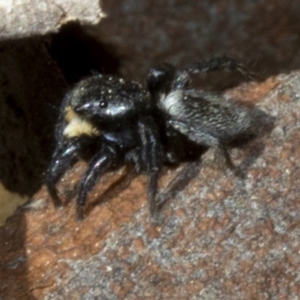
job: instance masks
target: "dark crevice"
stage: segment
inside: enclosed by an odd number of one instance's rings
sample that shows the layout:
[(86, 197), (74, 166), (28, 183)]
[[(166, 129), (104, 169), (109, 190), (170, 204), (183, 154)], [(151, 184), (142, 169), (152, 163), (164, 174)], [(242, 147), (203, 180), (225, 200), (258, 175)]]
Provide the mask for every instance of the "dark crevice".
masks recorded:
[[(78, 22), (71, 22), (62, 27), (59, 33), (44, 37), (36, 37), (0, 43), (0, 50), (6, 58), (0, 71), (0, 80), (3, 84), (2, 89), (3, 100), (0, 106), (1, 126), (1, 138), (3, 142), (0, 146), (0, 152), (3, 154), (0, 159), (0, 180), (8, 190), (30, 196), (39, 190), (44, 180), (44, 172), (48, 165), (54, 145), (54, 128), (57, 119), (61, 102), (69, 87), (84, 77), (92, 75), (94, 72), (116, 74), (120, 64), (112, 49), (98, 41), (93, 35), (89, 34), (94, 28), (82, 28)], [(14, 66), (8, 63), (14, 59)]]
[(116, 56), (113, 49), (98, 40), (91, 34), (88, 33), (93, 31), (93, 27), (85, 28), (81, 26), (78, 22), (70, 22), (62, 27), (58, 34), (53, 35), (51, 45), (49, 48), (49, 53), (58, 64), (64, 75), (68, 83), (72, 84), (78, 81), (84, 77), (92, 75), (92, 73), (96, 72), (110, 74), (117, 74), (119, 69), (120, 63), (119, 59)]

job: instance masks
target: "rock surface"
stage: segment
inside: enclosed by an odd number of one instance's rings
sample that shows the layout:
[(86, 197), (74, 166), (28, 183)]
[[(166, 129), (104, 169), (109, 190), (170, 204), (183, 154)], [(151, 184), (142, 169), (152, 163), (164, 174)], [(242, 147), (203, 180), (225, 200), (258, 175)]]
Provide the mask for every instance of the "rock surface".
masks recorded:
[[(78, 20), (82, 23), (96, 24), (102, 14), (97, 1), (38, 1), (20, 0), (12, 2), (2, 0), (0, 4), (1, 26), (1, 93), (0, 179), (10, 190), (29, 195), (39, 188), (51, 151), (56, 110), (67, 88), (67, 84), (60, 71), (72, 83), (95, 70), (102, 72), (103, 62), (107, 62), (108, 71), (143, 82), (148, 69), (155, 62), (168, 61), (180, 66), (198, 59), (227, 54), (251, 64), (264, 78), (284, 72), (290, 74), (271, 77), (263, 83), (249, 83), (227, 92), (228, 96), (249, 103), (256, 103), (276, 119), (272, 132), (242, 149), (232, 150), (231, 154), (236, 164), (248, 165), (253, 153), (258, 157), (248, 166), (246, 180), (238, 179), (229, 172), (218, 169), (211, 149), (202, 156), (201, 169), (189, 185), (165, 206), (161, 213), (161, 222), (156, 225), (149, 222), (146, 201), (146, 179), (142, 176), (127, 175), (126, 169), (105, 175), (90, 195), (86, 219), (81, 223), (75, 223), (74, 212), (75, 187), (86, 166), (82, 161), (70, 170), (60, 184), (59, 189), (66, 205), (62, 210), (54, 211), (46, 189), (41, 189), (30, 202), (20, 208), (0, 230), (0, 299), (221, 299), (299, 299), (299, 191), (299, 172), (297, 164), (299, 153), (299, 72), (292, 72), (300, 67), (299, 52), (299, 0), (251, 1), (201, 1), (197, 3), (178, 0), (161, 2), (145, 1), (102, 1), (101, 6), (108, 17), (98, 25), (75, 31), (75, 44), (68, 33), (48, 36), (48, 32), (56, 32), (70, 20)], [(60, 60), (49, 50), (56, 38), (69, 46)], [(166, 169), (160, 186), (164, 188), (181, 169)], [(118, 58), (114, 66), (99, 49), (99, 40)], [(232, 86), (230, 80), (236, 78), (222, 74), (212, 86)], [(200, 78), (203, 86), (208, 87), (207, 81)], [(72, 56), (83, 45), (84, 50)]]
[[(54, 210), (47, 192), (44, 187), (33, 197), (32, 201), (21, 207), (0, 231), (0, 298), (9, 299), (117, 299), (297, 299), (300, 292), (299, 276), (300, 226), (299, 218), (300, 204), (298, 187), (300, 178), (297, 162), (300, 158), (299, 146), (300, 140), (300, 72), (274, 77), (262, 83), (248, 83), (226, 93), (229, 97), (256, 104), (275, 118), (274, 128), (269, 134), (240, 149), (232, 149), (231, 154), (236, 165), (241, 165), (258, 147), (261, 154), (248, 166), (246, 179), (239, 179), (229, 171), (219, 170), (213, 159), (213, 150), (207, 151), (202, 157), (200, 172), (183, 191), (167, 203), (161, 213), (161, 223), (153, 224), (149, 221), (146, 200), (146, 179), (142, 176), (130, 176), (125, 169), (107, 174), (90, 194), (86, 217), (82, 223), (75, 223), (74, 188), (85, 167), (85, 163), (79, 163), (69, 170), (59, 185), (59, 189), (66, 204), (62, 210)], [(160, 184), (164, 186), (181, 170), (167, 168)]]

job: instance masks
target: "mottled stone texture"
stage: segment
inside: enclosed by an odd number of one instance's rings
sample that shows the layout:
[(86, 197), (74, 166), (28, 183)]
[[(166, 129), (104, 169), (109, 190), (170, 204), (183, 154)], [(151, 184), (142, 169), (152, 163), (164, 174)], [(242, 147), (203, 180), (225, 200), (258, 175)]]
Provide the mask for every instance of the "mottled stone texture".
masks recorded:
[[(248, 165), (246, 180), (239, 179), (229, 171), (220, 170), (214, 161), (213, 149), (208, 151), (202, 156), (202, 166), (198, 175), (189, 185), (165, 206), (161, 213), (161, 222), (156, 225), (150, 223), (146, 201), (146, 180), (141, 176), (133, 177), (124, 169), (104, 176), (90, 195), (86, 219), (81, 223), (75, 223), (74, 200), (74, 188), (85, 167), (84, 163), (79, 163), (67, 173), (58, 188), (67, 205), (61, 210), (55, 211), (44, 187), (31, 202), (20, 208), (0, 232), (0, 286), (3, 299), (117, 299), (298, 299), (300, 292), (299, 271), (300, 231), (299, 214), (300, 206), (299, 193), (300, 175), (297, 163), (300, 158), (299, 146), (300, 142), (300, 73), (296, 72), (289, 75), (281, 75), (259, 84), (251, 83), (229, 91), (227, 95), (241, 101), (255, 103), (275, 118), (274, 127), (271, 132), (242, 148), (230, 151), (236, 165)], [(164, 186), (179, 172), (179, 168), (175, 170), (166, 169), (160, 185)]]
[[(300, 74), (292, 71), (300, 67), (300, 56), (300, 9), (298, 0), (188, 1), (177, 0), (157, 1), (102, 1), (101, 6), (108, 17), (102, 20), (99, 25), (68, 32), (69, 24), (55, 37), (37, 35), (56, 31), (71, 18), (97, 23), (99, 15), (98, 1), (68, 1), (26, 2), (0, 0), (1, 37), (10, 39), (1, 41), (0, 94), (0, 179), (9, 189), (28, 194), (39, 188), (53, 144), (53, 126), (57, 113), (57, 107), (68, 86), (59, 70), (71, 84), (95, 70), (119, 73), (126, 78), (144, 82), (148, 68), (156, 62), (168, 61), (180, 66), (197, 59), (227, 54), (253, 67), (263, 79), (276, 74), (260, 84), (252, 83), (231, 90), (226, 93), (241, 102), (256, 103), (275, 118), (274, 130), (241, 149), (230, 151), (235, 163), (248, 167), (246, 180), (238, 179), (228, 171), (219, 170), (214, 161), (212, 149), (203, 155), (200, 172), (186, 189), (166, 204), (161, 214), (161, 224), (155, 225), (149, 222), (146, 201), (146, 178), (128, 174), (126, 169), (105, 175), (90, 196), (86, 220), (76, 224), (74, 216), (74, 199), (76, 185), (86, 166), (82, 161), (69, 171), (58, 187), (67, 206), (55, 212), (44, 186), (33, 198), (32, 202), (22, 206), (0, 231), (0, 299), (231, 299), (298, 299), (300, 294), (299, 269), (300, 234), (298, 189), (300, 176), (297, 164), (299, 157)], [(215, 77), (201, 78), (200, 83), (207, 88), (222, 88), (234, 85), (239, 78), (222, 74)], [(163, 188), (181, 169), (166, 169), (160, 184)], [(118, 57), (112, 69), (112, 60), (104, 59), (109, 51)], [(101, 45), (105, 45), (106, 53), (99, 51)], [(285, 72), (290, 75), (276, 75)]]

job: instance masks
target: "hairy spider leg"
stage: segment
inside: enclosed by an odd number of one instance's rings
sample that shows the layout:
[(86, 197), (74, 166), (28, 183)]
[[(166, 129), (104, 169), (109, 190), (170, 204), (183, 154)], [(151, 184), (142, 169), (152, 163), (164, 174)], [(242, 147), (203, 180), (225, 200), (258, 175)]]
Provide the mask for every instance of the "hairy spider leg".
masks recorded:
[(188, 87), (190, 80), (190, 74), (205, 73), (215, 71), (224, 70), (229, 72), (233, 71), (237, 71), (249, 78), (255, 78), (258, 76), (252, 72), (245, 66), (226, 56), (221, 56), (223, 57), (218, 57), (207, 60), (203, 60), (190, 64), (186, 67), (176, 72), (175, 67), (170, 64), (166, 63), (160, 65), (160, 66), (153, 68), (149, 71), (147, 83), (148, 84), (148, 88), (153, 98), (157, 101), (161, 95), (169, 93), (171, 89), (182, 89)]
[[(229, 72), (236, 71), (240, 72), (243, 75), (247, 77), (252, 79), (257, 78), (257, 75), (251, 71), (245, 66), (230, 58), (226, 56), (222, 56), (207, 60), (203, 60), (189, 64), (188, 66), (178, 71), (174, 77), (172, 87), (174, 89), (182, 89), (188, 87), (190, 79), (190, 74), (194, 74), (205, 73), (222, 70)], [(172, 73), (168, 70), (167, 70), (168, 74)]]
[(85, 173), (80, 181), (77, 201), (76, 212), (76, 217), (78, 221), (83, 220), (83, 211), (86, 201), (88, 192), (94, 187), (100, 177), (111, 167), (113, 163), (116, 163), (117, 157), (117, 147), (112, 144), (107, 146), (107, 143), (103, 143), (100, 150), (91, 160), (88, 165), (88, 167)]
[(141, 139), (142, 148), (141, 149), (141, 159), (143, 166), (144, 171), (148, 174), (148, 201), (150, 212), (151, 218), (155, 215), (157, 211), (156, 197), (158, 189), (158, 180), (163, 163), (164, 159), (164, 155), (161, 141), (161, 137), (159, 131), (155, 122), (152, 117), (149, 116), (142, 119), (138, 124), (139, 128), (139, 132)]
[(80, 149), (81, 145), (77, 138), (71, 140), (65, 141), (61, 143), (58, 148), (54, 153), (51, 160), (50, 165), (46, 173), (46, 185), (51, 196), (53, 200), (55, 207), (59, 207), (62, 205), (61, 201), (58, 196), (57, 187), (56, 189), (56, 184), (62, 176), (66, 171), (75, 157), (75, 156)]
[(251, 78), (255, 78), (256, 74), (252, 72), (245, 66), (230, 58), (226, 56), (222, 56), (206, 60), (203, 60), (190, 64), (182, 70), (193, 74), (198, 73), (205, 73), (213, 71), (223, 70), (229, 72), (233, 71), (237, 71), (244, 75), (245, 76)]

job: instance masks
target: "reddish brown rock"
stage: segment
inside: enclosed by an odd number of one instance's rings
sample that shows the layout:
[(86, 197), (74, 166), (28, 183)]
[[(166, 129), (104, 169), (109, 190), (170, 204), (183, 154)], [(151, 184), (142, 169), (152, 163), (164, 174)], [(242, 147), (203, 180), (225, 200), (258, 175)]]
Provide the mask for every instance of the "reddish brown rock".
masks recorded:
[[(275, 118), (274, 130), (250, 145), (230, 151), (235, 163), (240, 165), (251, 153), (251, 147), (255, 150), (255, 143), (263, 143), (264, 147), (257, 159), (248, 167), (246, 180), (238, 179), (229, 171), (220, 170), (213, 161), (213, 149), (202, 155), (202, 169), (189, 185), (165, 206), (161, 213), (161, 223), (157, 225), (150, 223), (146, 197), (146, 179), (142, 176), (130, 177), (125, 169), (107, 174), (90, 194), (86, 218), (80, 223), (75, 223), (74, 188), (85, 167), (83, 162), (68, 171), (58, 187), (66, 204), (62, 210), (54, 210), (45, 187), (36, 194), (31, 202), (21, 207), (0, 231), (0, 267), (0, 292), (8, 299), (62, 299), (71, 298), (98, 299), (218, 299), (264, 299), (268, 297), (296, 299), (300, 292), (298, 277), (300, 242), (300, 227), (299, 216), (300, 204), (298, 187), (300, 176), (297, 164), (300, 157), (299, 147), (300, 139), (299, 123), (300, 117), (300, 72), (288, 75), (281, 75), (261, 83), (244, 85), (228, 92), (237, 99), (241, 97), (255, 103)], [(163, 186), (173, 178), (180, 168), (166, 171), (162, 182)], [(108, 188), (121, 177), (121, 185), (116, 185), (108, 192)], [(258, 103), (257, 95), (263, 95)]]
[[(252, 144), (231, 153), (236, 164), (242, 163), (263, 145), (262, 151), (249, 167), (246, 180), (237, 179), (228, 171), (219, 170), (213, 160), (213, 150), (203, 155), (202, 169), (187, 188), (166, 204), (161, 214), (161, 223), (156, 225), (149, 223), (146, 196), (146, 179), (142, 176), (126, 177), (126, 170), (109, 174), (102, 179), (90, 196), (86, 219), (81, 223), (76, 223), (74, 216), (74, 188), (86, 165), (80, 163), (68, 172), (58, 187), (66, 204), (63, 210), (55, 211), (44, 187), (35, 195), (32, 202), (20, 208), (0, 231), (0, 298), (7, 299), (205, 299), (261, 299), (278, 298), (297, 299), (299, 295), (299, 195), (299, 171), (297, 165), (299, 157), (299, 72), (270, 78), (261, 84), (251, 83), (229, 91), (227, 95), (250, 104), (257, 103), (277, 118), (272, 132)], [(226, 53), (251, 65), (265, 77), (299, 68), (299, 4), (297, 0), (281, 1), (201, 1), (197, 3), (177, 0), (157, 3), (142, 1), (135, 5), (130, 1), (102, 1), (104, 10), (109, 16), (97, 27), (89, 28), (96, 38), (109, 45), (111, 51), (117, 54), (122, 66), (119, 72), (125, 77), (142, 81), (148, 69), (154, 62), (168, 61), (180, 66), (194, 60)], [(72, 16), (97, 23), (99, 12), (96, 0), (86, 11), (69, 1), (66, 6), (57, 2), (48, 6), (24, 5), (14, 5), (14, 10), (2, 10), (3, 36), (10, 37), (11, 41), (3, 41), (2, 77), (1, 158), (1, 175), (10, 189), (27, 194), (38, 187), (50, 152), (51, 140), (50, 130), (44, 130), (55, 121), (47, 109), (42, 109), (44, 103), (59, 103), (67, 87), (57, 66), (48, 53), (49, 37), (29, 37), (33, 34), (41, 34), (55, 31)], [(93, 42), (87, 51), (68, 64), (76, 67), (83, 58), (103, 56)], [(180, 170), (166, 170), (160, 185), (165, 186)], [(217, 80), (217, 86), (222, 85), (225, 78), (234, 78), (221, 75)], [(107, 188), (124, 175), (124, 180), (118, 185)], [(76, 47), (87, 40), (78, 39)], [(30, 38), (21, 40), (13, 38), (26, 36)]]

